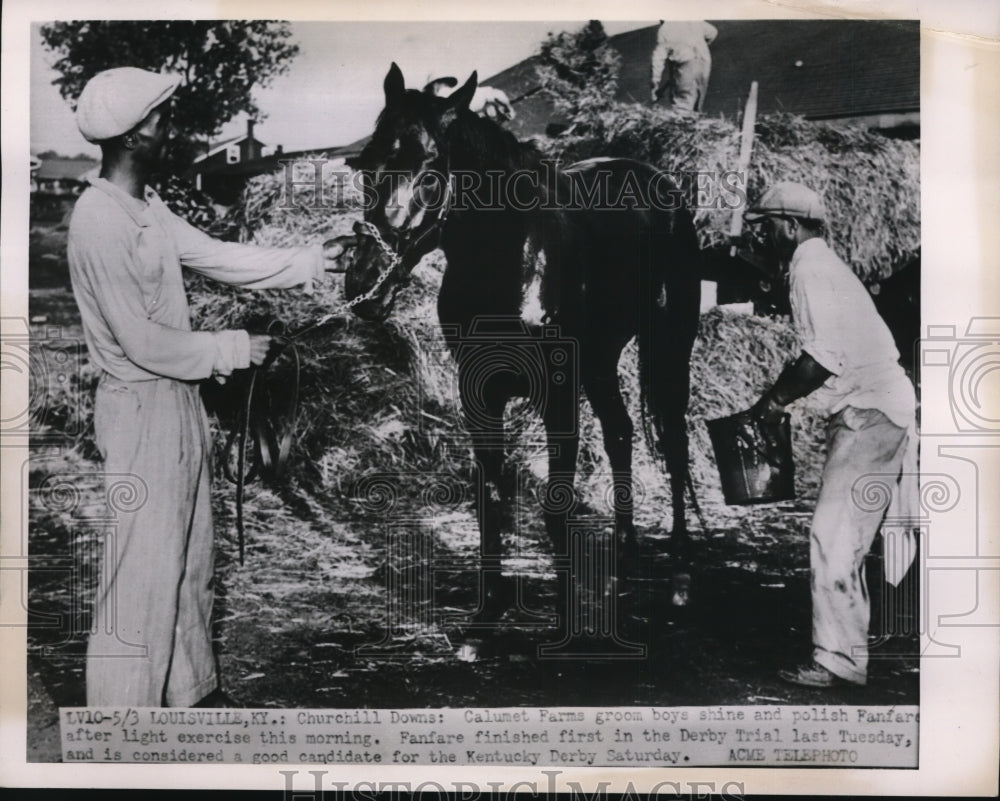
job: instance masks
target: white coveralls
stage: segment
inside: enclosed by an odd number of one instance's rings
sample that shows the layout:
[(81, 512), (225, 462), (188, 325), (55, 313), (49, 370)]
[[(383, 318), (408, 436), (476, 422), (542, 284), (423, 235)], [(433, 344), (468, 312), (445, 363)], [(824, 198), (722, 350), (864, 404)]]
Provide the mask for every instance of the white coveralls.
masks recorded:
[[(839, 677), (860, 684), (867, 680), (869, 599), (862, 565), (886, 512), (886, 506), (865, 499), (865, 476), (889, 476), (896, 506), (902, 516), (912, 517), (913, 509), (902, 509), (899, 503), (912, 503), (915, 498), (910, 486), (894, 487), (895, 479), (902, 470), (909, 482), (915, 482), (915, 393), (898, 360), (899, 355), (887, 326), (878, 314), (867, 290), (846, 264), (819, 238), (810, 238), (798, 246), (790, 264), (790, 296), (794, 327), (805, 351), (833, 375), (810, 397), (830, 414), (827, 433), (827, 456), (812, 524), (810, 554), (814, 660)], [(887, 553), (887, 577), (894, 557)]]
[(711, 69), (711, 58), (709, 46), (717, 37), (717, 29), (706, 21), (688, 21), (674, 22), (668, 21), (661, 24), (657, 33), (657, 40), (651, 59), (651, 80), (654, 101), (659, 101), (674, 109), (700, 112), (703, 106)]
[[(189, 706), (217, 688), (217, 677), (211, 641), (213, 534), (209, 489), (211, 444), (206, 414), (197, 389), (199, 380), (249, 366), (249, 335), (244, 331), (193, 332), (181, 272), (181, 265), (223, 282), (250, 288), (287, 288), (310, 283), (323, 275), (322, 248), (273, 249), (216, 241), (170, 212), (153, 190), (147, 187), (144, 201), (134, 198), (104, 179), (95, 177), (74, 208), (68, 236), (68, 263), (90, 358), (101, 371), (95, 402), (95, 437), (104, 462), (108, 497), (117, 526), (105, 550), (94, 610), (95, 629), (89, 641), (86, 680), (88, 706)], [(136, 493), (119, 510), (113, 507), (124, 485)]]

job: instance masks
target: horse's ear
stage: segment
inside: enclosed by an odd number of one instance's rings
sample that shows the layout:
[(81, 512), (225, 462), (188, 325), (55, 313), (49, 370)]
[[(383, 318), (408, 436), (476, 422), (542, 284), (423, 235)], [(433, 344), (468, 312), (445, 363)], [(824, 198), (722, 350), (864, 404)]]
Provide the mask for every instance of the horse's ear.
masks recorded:
[(405, 81), (402, 72), (396, 63), (393, 61), (384, 81), (384, 87), (386, 106), (388, 108), (400, 101), (405, 93)]
[(458, 79), (450, 76), (436, 79), (430, 82), (424, 87), (423, 92), (428, 95), (433, 96), (442, 96), (445, 88), (452, 88), (458, 85)]
[(477, 72), (473, 71), (471, 75), (464, 85), (449, 96), (449, 106), (456, 111), (468, 108), (478, 86), (478, 79)]

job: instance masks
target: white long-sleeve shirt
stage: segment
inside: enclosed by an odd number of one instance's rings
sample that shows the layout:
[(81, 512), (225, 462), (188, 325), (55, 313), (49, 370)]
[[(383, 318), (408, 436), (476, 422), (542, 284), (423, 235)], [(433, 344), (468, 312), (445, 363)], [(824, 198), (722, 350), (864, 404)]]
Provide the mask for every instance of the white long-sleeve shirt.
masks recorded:
[(310, 284), (324, 274), (321, 245), (299, 248), (269, 248), (222, 242), (204, 234), (170, 211), (152, 188), (146, 187), (144, 200), (137, 199), (102, 178), (91, 178), (91, 184), (74, 207), (68, 235), (68, 257), (74, 294), (81, 313), (84, 335), (92, 361), (104, 371), (123, 381), (139, 381), (165, 377), (183, 380), (201, 380), (214, 374), (227, 375), (232, 369), (249, 366), (249, 337), (245, 331), (192, 332), (190, 314), (181, 274), (182, 266), (224, 283), (249, 288), (288, 288)]
[(794, 327), (801, 341), (802, 349), (832, 374), (812, 398), (830, 415), (849, 405), (861, 409), (878, 409), (903, 429), (912, 427), (915, 413), (915, 393), (912, 385), (898, 361), (899, 355), (888, 327), (879, 315), (867, 290), (853, 272), (829, 247), (823, 239), (814, 236), (798, 245), (790, 263), (790, 300)]

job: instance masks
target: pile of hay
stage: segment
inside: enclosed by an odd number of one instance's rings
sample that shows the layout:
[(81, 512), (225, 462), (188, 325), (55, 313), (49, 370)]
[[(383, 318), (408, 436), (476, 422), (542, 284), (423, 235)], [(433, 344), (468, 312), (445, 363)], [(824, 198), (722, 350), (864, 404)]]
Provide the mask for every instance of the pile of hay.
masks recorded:
[(245, 189), (240, 202), (230, 209), (225, 222), (236, 230), (238, 240), (269, 246), (295, 246), (307, 241), (318, 241), (347, 233), (354, 218), (337, 212), (356, 212), (360, 218), (363, 197), (360, 187), (360, 174), (343, 164), (343, 159), (330, 159), (323, 153), (304, 155), (273, 173), (252, 178)]
[[(343, 276), (329, 276), (309, 296), (298, 290), (253, 291), (224, 286), (196, 276), (186, 277), (194, 328), (210, 330), (241, 328), (264, 333), (277, 321), (290, 334), (334, 313), (325, 327), (297, 341), (300, 371), (299, 405), (291, 463), (282, 497), (297, 502), (304, 511), (314, 507), (342, 516), (359, 510), (354, 491), (362, 479), (376, 475), (407, 474), (417, 486), (429, 473), (449, 471), (467, 481), (467, 469), (447, 455), (465, 432), (448, 384), (452, 381), (433, 310), (443, 257), (435, 253), (416, 269), (412, 286), (397, 305), (397, 315), (380, 325), (366, 323), (344, 308)], [(285, 177), (278, 173), (254, 178), (229, 218), (243, 220), (242, 240), (266, 246), (296, 246), (316, 244), (349, 231), (359, 215), (353, 198), (332, 202), (332, 192), (322, 207), (297, 197), (298, 208), (284, 202)], [(244, 386), (239, 379), (222, 386), (206, 385), (206, 402), (216, 418), (215, 442), (221, 450), (229, 428), (235, 423)], [(284, 356), (272, 367), (268, 379), (279, 387), (291, 380), (294, 361)], [(217, 481), (218, 501), (229, 507), (232, 489)], [(343, 177), (326, 172), (328, 184), (340, 183)], [(257, 491), (249, 489), (249, 503)]]
[[(918, 251), (920, 240), (919, 146), (915, 142), (896, 140), (859, 128), (807, 121), (791, 114), (767, 114), (757, 119), (754, 146), (748, 175), (736, 185), (752, 203), (773, 181), (792, 180), (807, 184), (823, 196), (829, 213), (829, 242), (862, 279), (886, 277)], [(725, 243), (737, 194), (725, 187), (723, 175), (737, 168), (741, 133), (736, 124), (720, 118), (690, 117), (666, 109), (615, 103), (609, 109), (582, 119), (566, 135), (540, 143), (549, 154), (567, 162), (598, 155), (630, 157), (651, 163), (679, 177), (690, 202), (698, 195), (697, 180), (704, 187), (696, 211), (696, 223), (704, 247)]]

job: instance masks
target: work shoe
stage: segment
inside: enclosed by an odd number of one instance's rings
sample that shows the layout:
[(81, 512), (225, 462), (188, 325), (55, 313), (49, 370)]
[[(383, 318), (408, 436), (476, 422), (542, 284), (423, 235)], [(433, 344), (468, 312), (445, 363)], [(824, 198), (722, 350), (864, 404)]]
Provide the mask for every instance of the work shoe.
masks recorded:
[(802, 686), (824, 688), (840, 685), (863, 685), (865, 681), (854, 681), (840, 677), (814, 661), (790, 670), (779, 670), (778, 675), (783, 681)]

